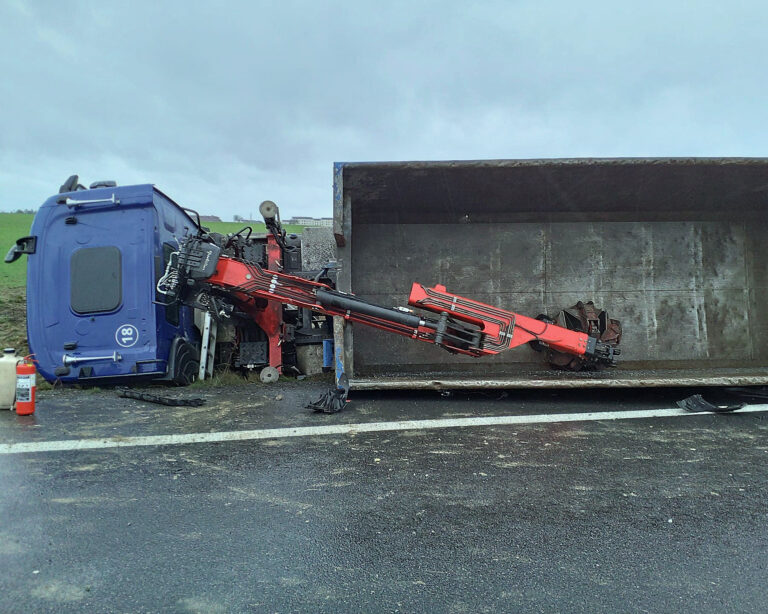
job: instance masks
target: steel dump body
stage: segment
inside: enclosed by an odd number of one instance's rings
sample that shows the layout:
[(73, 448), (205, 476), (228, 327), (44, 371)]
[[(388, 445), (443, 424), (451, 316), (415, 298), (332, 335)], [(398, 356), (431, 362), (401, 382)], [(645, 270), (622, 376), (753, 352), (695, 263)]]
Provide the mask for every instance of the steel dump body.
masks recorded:
[(341, 352), (351, 385), (356, 388), (615, 387), (678, 385), (729, 385), (768, 384), (768, 197), (768, 159), (722, 158), (681, 159), (593, 159), (372, 163), (340, 163), (335, 166), (334, 220), (340, 266), (338, 289), (384, 305), (405, 305), (411, 282), (445, 285), (450, 292), (533, 316), (542, 313), (552, 315), (580, 300), (592, 300), (624, 325), (620, 367), (603, 371), (574, 373), (551, 370), (542, 355), (527, 346), (476, 360), (358, 326), (345, 327)]

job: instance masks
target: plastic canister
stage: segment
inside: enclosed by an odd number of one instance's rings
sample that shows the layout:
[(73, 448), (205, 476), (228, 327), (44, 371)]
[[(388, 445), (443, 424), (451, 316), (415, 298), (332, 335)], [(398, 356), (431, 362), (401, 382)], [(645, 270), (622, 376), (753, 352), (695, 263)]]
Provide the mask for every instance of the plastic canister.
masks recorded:
[(16, 365), (19, 360), (14, 348), (6, 348), (0, 356), (0, 410), (7, 409), (12, 409), (14, 402), (16, 391)]

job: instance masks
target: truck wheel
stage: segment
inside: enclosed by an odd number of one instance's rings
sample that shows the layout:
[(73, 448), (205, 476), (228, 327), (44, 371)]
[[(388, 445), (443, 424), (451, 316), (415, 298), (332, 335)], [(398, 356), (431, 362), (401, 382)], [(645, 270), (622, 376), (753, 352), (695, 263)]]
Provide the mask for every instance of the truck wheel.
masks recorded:
[(186, 386), (192, 383), (197, 379), (199, 367), (199, 363), (197, 355), (194, 348), (190, 343), (182, 342), (177, 345), (174, 364), (174, 372), (172, 380), (175, 385), (180, 386)]
[(269, 366), (262, 369), (260, 373), (260, 380), (264, 383), (273, 383), (279, 380), (279, 373), (276, 368)]

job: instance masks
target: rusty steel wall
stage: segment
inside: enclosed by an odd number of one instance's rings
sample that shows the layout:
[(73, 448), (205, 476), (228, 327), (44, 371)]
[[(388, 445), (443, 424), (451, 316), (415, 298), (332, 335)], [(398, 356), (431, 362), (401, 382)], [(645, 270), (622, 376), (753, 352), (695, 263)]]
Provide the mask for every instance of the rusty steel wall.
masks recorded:
[(642, 382), (721, 383), (725, 375), (740, 383), (768, 383), (768, 248), (764, 239), (768, 221), (768, 161), (749, 159), (503, 161), (435, 163), (378, 163), (338, 165), (335, 190), (338, 255), (342, 268), (338, 288), (382, 304), (405, 305), (412, 281), (445, 285), (450, 292), (530, 315), (555, 312), (580, 300), (592, 300), (624, 324), (621, 367), (596, 374), (552, 372), (539, 354), (526, 347), (479, 359), (451, 355), (436, 347), (357, 326), (345, 333), (344, 350), (347, 371), (353, 381), (382, 388), (396, 381), (407, 387), (492, 385), (515, 386), (552, 385), (629, 385)]

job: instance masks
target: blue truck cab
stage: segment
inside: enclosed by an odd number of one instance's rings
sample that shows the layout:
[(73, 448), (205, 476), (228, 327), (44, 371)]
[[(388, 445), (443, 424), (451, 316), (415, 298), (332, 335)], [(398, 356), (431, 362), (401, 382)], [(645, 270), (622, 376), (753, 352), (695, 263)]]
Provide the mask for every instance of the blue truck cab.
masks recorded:
[(178, 248), (178, 241), (198, 231), (198, 225), (180, 206), (152, 185), (115, 186), (113, 182), (103, 182), (85, 190), (73, 177), (60, 193), (45, 201), (35, 216), (29, 236), (19, 240), (6, 259), (11, 260), (22, 254), (28, 254), (27, 293), (27, 336), (40, 373), (46, 380), (79, 383), (144, 379), (164, 379), (182, 385), (192, 382), (197, 374), (199, 355), (199, 333), (195, 327), (193, 309), (178, 305), (166, 305), (155, 289), (171, 253)]

